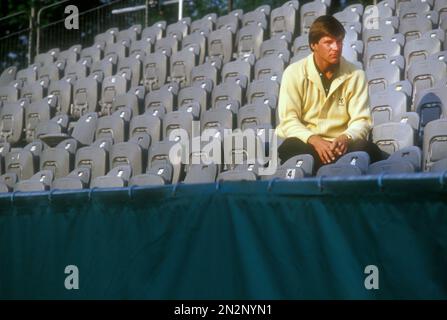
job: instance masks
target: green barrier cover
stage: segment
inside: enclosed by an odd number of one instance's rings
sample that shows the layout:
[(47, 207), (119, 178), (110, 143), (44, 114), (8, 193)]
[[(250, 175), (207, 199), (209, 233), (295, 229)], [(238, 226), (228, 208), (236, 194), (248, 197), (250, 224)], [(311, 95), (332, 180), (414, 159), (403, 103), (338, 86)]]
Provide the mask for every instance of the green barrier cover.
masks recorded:
[(112, 190), (88, 190), (77, 192), (48, 192), (33, 194), (8, 194), (0, 196), (0, 299), (7, 299), (313, 299), (447, 299), (447, 193), (442, 176), (414, 179), (311, 179), (294, 182), (284, 181), (232, 182), (187, 186), (183, 185), (152, 188), (132, 188)]

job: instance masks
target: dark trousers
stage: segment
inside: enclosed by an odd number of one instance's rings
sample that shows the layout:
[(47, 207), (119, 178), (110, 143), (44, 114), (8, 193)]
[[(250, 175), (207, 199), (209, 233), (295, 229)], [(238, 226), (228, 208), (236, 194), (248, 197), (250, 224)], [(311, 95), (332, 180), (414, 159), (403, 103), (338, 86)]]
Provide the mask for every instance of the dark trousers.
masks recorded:
[[(281, 160), (281, 164), (282, 164), (292, 157), (301, 154), (311, 154), (314, 158), (314, 172), (316, 172), (323, 164), (318, 154), (315, 150), (312, 145), (305, 143), (297, 138), (288, 138), (278, 147), (278, 155)], [(353, 141), (350, 141), (348, 145), (347, 153), (357, 151), (363, 151), (368, 153), (370, 157), (371, 163), (382, 160), (382, 153), (380, 149), (374, 143), (364, 140), (357, 140)]]

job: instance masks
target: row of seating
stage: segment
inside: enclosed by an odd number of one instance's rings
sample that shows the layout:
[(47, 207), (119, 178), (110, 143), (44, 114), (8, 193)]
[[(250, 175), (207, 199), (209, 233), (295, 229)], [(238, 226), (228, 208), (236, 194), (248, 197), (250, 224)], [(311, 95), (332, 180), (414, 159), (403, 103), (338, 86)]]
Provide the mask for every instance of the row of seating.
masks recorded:
[[(282, 72), (288, 64), (300, 60), (309, 53), (305, 23), (309, 26), (319, 13), (301, 15), (310, 7), (329, 7), (318, 0), (300, 7), (298, 1), (290, 1), (272, 11), (268, 5), (247, 13), (237, 10), (223, 17), (210, 14), (195, 22), (187, 18), (169, 26), (163, 21), (143, 30), (137, 25), (125, 30), (112, 29), (96, 36), (94, 44), (86, 49), (76, 45), (64, 51), (57, 49), (36, 56), (34, 64), (21, 71), (11, 66), (0, 75), (0, 161), (2, 191), (18, 191), (175, 183), (209, 182), (218, 179), (263, 179), (258, 170), (268, 166), (269, 144), (263, 135), (276, 127), (278, 120), (276, 108)], [(355, 4), (334, 15), (343, 23), (347, 30), (344, 57), (366, 69), (374, 126), (370, 137), (384, 153), (384, 162), (369, 164), (362, 155), (347, 155), (314, 173), (309, 154), (287, 162), (265, 177), (300, 177), (355, 173), (368, 174), (441, 170), (447, 156), (444, 92), (447, 78), (443, 48), (445, 37), (442, 19), (445, 15), (443, 1), (403, 1), (385, 0), (374, 7)], [(257, 134), (255, 148), (262, 158), (261, 164), (249, 164), (247, 145), (223, 150), (225, 165), (209, 163), (179, 164), (173, 163), (168, 153), (176, 143), (186, 138), (175, 129), (182, 129), (192, 138), (193, 120), (201, 120), (200, 130), (210, 130), (215, 138), (225, 136), (224, 129), (254, 129)], [(239, 155), (244, 159), (243, 164), (233, 165), (232, 159)], [(426, 20), (430, 20), (430, 28), (426, 30), (418, 25)], [(402, 161), (409, 154), (413, 168)], [(170, 133), (174, 133), (175, 141), (168, 141)], [(192, 153), (185, 158), (201, 157)], [(360, 169), (344, 168), (348, 164)], [(296, 32), (299, 20), (301, 34)]]

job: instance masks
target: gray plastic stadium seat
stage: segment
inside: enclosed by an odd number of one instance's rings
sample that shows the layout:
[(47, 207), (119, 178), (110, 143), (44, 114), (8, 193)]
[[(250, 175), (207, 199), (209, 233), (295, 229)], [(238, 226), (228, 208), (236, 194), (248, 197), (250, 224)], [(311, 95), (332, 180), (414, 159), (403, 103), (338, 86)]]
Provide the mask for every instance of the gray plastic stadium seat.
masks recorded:
[(422, 157), (422, 153), (420, 148), (416, 146), (410, 146), (397, 151), (395, 153), (391, 154), (389, 158), (385, 160), (375, 162), (370, 165), (368, 170), (368, 174), (373, 174), (394, 173), (392, 174), (411, 173), (416, 172), (421, 170)]
[(363, 15), (364, 11), (365, 8), (364, 8), (363, 4), (359, 3), (355, 4), (352, 4), (343, 9), (343, 11), (349, 11), (354, 12), (361, 16)]
[(439, 16), (439, 21), (442, 21), (446, 19), (447, 17), (447, 0), (438, 0), (434, 1), (434, 8), (433, 6), (434, 11), (438, 12)]
[(140, 24), (135, 24), (137, 25), (133, 25), (127, 29), (119, 31), (116, 36), (116, 42), (120, 42), (121, 40), (125, 40), (129, 39), (131, 43), (137, 41), (137, 40), (140, 36), (142, 27)]
[(5, 157), (5, 173), (14, 173), (17, 177), (18, 180), (25, 180), (31, 178), (36, 172), (38, 168), (38, 163), (34, 162), (34, 157), (31, 151), (19, 148), (13, 148)]
[(89, 77), (95, 79), (101, 85), (104, 79), (105, 78), (111, 76), (114, 74), (115, 67), (116, 65), (117, 59), (111, 57), (107, 57), (107, 58), (101, 60), (93, 63), (90, 68), (90, 72)]
[(133, 42), (132, 42), (131, 46), (129, 50), (129, 56), (134, 56), (137, 54), (139, 54), (145, 57), (146, 56), (153, 52), (153, 44), (149, 41), (145, 40), (141, 40)]
[(144, 28), (142, 32), (141, 33), (141, 41), (143, 41), (147, 42), (151, 44), (151, 51), (153, 51), (155, 44), (155, 42), (163, 37), (164, 28), (166, 28), (166, 20), (164, 23), (164, 27), (163, 29), (163, 24), (161, 22), (157, 27), (157, 24), (152, 25), (152, 26)]
[(150, 137), (149, 144), (157, 142), (161, 140), (161, 122), (159, 118), (148, 113), (143, 114), (132, 118), (130, 123), (129, 134), (130, 137), (136, 137), (148, 135)]
[(65, 62), (65, 65), (69, 65), (74, 64), (78, 61), (80, 54), (82, 50), (82, 46), (80, 45), (73, 45), (73, 46), (66, 50), (60, 52), (58, 56), (57, 61), (60, 61)]
[(55, 114), (65, 114), (69, 115), (71, 110), (70, 110), (73, 99), (73, 89), (72, 85), (68, 82), (64, 80), (57, 81), (51, 81), (48, 91), (48, 95), (51, 95), (57, 98), (55, 101), (57, 102), (55, 109)]
[[(364, 22), (362, 24), (363, 28), (362, 33), (362, 39), (367, 47), (370, 42), (383, 40), (385, 38), (394, 35), (397, 31), (399, 23), (398, 17), (390, 15), (386, 18), (385, 15), (379, 15), (379, 17), (374, 17), (374, 12), (371, 6), (371, 9), (365, 9), (365, 13), (369, 10), (370, 14), (364, 14), (363, 17)], [(384, 10), (390, 10), (389, 9)]]
[(410, 66), (407, 77), (413, 85), (413, 98), (417, 95), (418, 91), (428, 88), (433, 87), (440, 81), (447, 78), (447, 67), (445, 63), (438, 60), (432, 60), (428, 59), (428, 60), (419, 61), (415, 62)]
[(69, 82), (74, 85), (76, 82), (78, 80), (86, 78), (88, 75), (88, 71), (91, 64), (89, 61), (84, 60), (80, 60), (75, 64), (66, 66), (63, 79)]
[(200, 19), (193, 21), (192, 22), (190, 28), (190, 34), (198, 33), (199, 34), (201, 33), (208, 34), (214, 30), (215, 24), (216, 19), (217, 21), (217, 17), (216, 15), (214, 23), (212, 18), (208, 19), (204, 17)]
[(349, 23), (360, 22), (360, 15), (356, 12), (354, 11), (344, 10), (342, 11), (336, 12), (336, 13), (332, 15), (343, 25), (345, 25)]
[(433, 163), (433, 164), (430, 168), (430, 172), (447, 172), (447, 158), (445, 159), (439, 160)]
[(39, 101), (35, 102), (28, 105), (25, 109), (25, 134), (27, 142), (32, 142), (36, 137), (35, 133), (39, 122), (45, 122), (50, 120), (53, 114), (55, 114), (55, 109), (57, 105), (57, 96), (49, 96)]
[(61, 178), (56, 178), (51, 185), (51, 189), (58, 190), (77, 190), (81, 189), (88, 188), (90, 181), (90, 169), (82, 167), (80, 168), (76, 168), (65, 177)]
[(131, 116), (136, 116), (140, 113), (139, 108), (138, 97), (133, 94), (129, 93), (125, 93), (125, 94), (118, 95), (114, 97), (112, 104), (111, 111), (110, 109), (111, 114), (121, 109), (127, 108), (131, 110), (132, 113)]
[(196, 57), (194, 51), (188, 50), (194, 48), (186, 48), (172, 55), (170, 61), (170, 79), (171, 81), (179, 83), (180, 88), (184, 88), (190, 84), (191, 69), (195, 66)]
[(130, 39), (125, 39), (127, 40), (120, 40), (120, 42), (117, 42), (112, 44), (108, 44), (105, 49), (104, 52), (104, 58), (106, 58), (109, 56), (118, 56), (118, 60), (125, 59), (128, 55), (130, 44)]
[(167, 56), (168, 57), (170, 57), (177, 52), (178, 48), (178, 42), (182, 40), (180, 39), (175, 38), (172, 36), (168, 36), (161, 39), (156, 42), (154, 52), (159, 52)]
[(188, 184), (201, 183), (214, 183), (218, 174), (218, 165), (214, 164), (192, 164), (189, 169), (184, 179), (184, 183)]
[(269, 106), (265, 105), (248, 104), (240, 108), (237, 115), (238, 121), (238, 127), (242, 130), (248, 129), (250, 128), (255, 130), (258, 129), (271, 129), (274, 122), (272, 109)]
[(3, 70), (3, 71), (0, 75), (0, 87), (5, 86), (6, 86), (11, 82), (15, 80), (16, 75), (17, 71), (17, 67), (15, 66), (11, 66), (7, 68)]
[(127, 140), (128, 132), (127, 133), (128, 126), (131, 116), (131, 112), (129, 108), (124, 108), (114, 112), (112, 115), (100, 117), (97, 122), (96, 130), (95, 135), (95, 140), (101, 139), (105, 139), (112, 138), (113, 143), (117, 143), (122, 142)]
[(242, 88), (237, 84), (233, 82), (225, 82), (215, 87), (212, 93), (212, 107), (216, 109), (223, 108), (231, 111), (236, 114), (243, 103), (245, 98), (242, 93)]
[(369, 155), (365, 152), (360, 151), (348, 153), (339, 158), (336, 162), (332, 164), (324, 165), (318, 169), (316, 176), (318, 177), (327, 176), (356, 176), (364, 174), (367, 172), (370, 162)]
[(148, 27), (147, 27), (143, 29), (141, 36), (141, 41), (143, 41), (147, 43), (150, 43), (151, 47), (151, 52), (153, 52), (154, 47), (157, 40), (161, 39), (163, 35), (163, 29), (155, 25), (152, 26)]
[(381, 91), (385, 90), (390, 85), (401, 80), (400, 77), (400, 70), (398, 66), (386, 64), (380, 64), (375, 66), (368, 68), (366, 72), (366, 76), (368, 81), (368, 90), (370, 94)]
[(19, 98), (19, 91), (16, 87), (12, 86), (2, 86), (4, 87), (0, 87), (0, 101), (9, 102), (16, 102)]
[(98, 140), (89, 146), (83, 147), (77, 150), (75, 160), (75, 167), (78, 169), (86, 169), (89, 171), (89, 175), (92, 180), (100, 176), (104, 176), (109, 170), (109, 152), (111, 148), (112, 142), (111, 140)]
[(155, 115), (159, 117), (163, 117), (167, 113), (173, 111), (174, 103), (174, 98), (175, 98), (174, 94), (165, 87), (158, 90), (152, 91), (147, 94), (145, 100), (145, 110), (151, 114)]
[(24, 110), (28, 107), (28, 102), (26, 99), (22, 99), (16, 102), (8, 102), (4, 103), (0, 111), (0, 142), (9, 142), (12, 146), (18, 144), (21, 140), (23, 134), (24, 122)]
[(261, 27), (265, 30), (267, 30), (268, 24), (267, 19), (264, 13), (255, 10), (253, 11), (247, 12), (243, 15), (242, 20), (242, 27), (244, 27), (250, 25), (256, 25)]
[(269, 79), (280, 83), (284, 69), (285, 68), (284, 63), (282, 59), (273, 55), (271, 56), (264, 57), (256, 61), (254, 79), (258, 80)]
[(222, 82), (226, 82), (226, 81), (230, 80), (237, 81), (234, 79), (236, 79), (241, 76), (247, 78), (247, 83), (251, 82), (252, 76), (252, 67), (249, 62), (241, 60), (237, 60), (226, 63), (223, 67), (221, 75), (222, 77)]
[(50, 82), (59, 80), (62, 78), (64, 71), (65, 66), (65, 62), (60, 61), (53, 64), (45, 66), (40, 68), (38, 72), (38, 79), (39, 81), (43, 80), (44, 82), (44, 87), (48, 87)]
[(140, 135), (137, 137), (132, 138), (126, 142), (116, 143), (111, 147), (110, 154), (110, 168), (113, 168), (124, 165), (130, 165), (132, 169), (132, 174), (137, 175), (142, 174), (144, 169), (146, 166), (146, 158), (147, 152), (150, 142), (149, 135), (144, 136)]
[(53, 63), (54, 61), (54, 56), (51, 55), (47, 53), (40, 53), (34, 57), (34, 64), (36, 64), (40, 66), (40, 67), (47, 66)]
[(143, 72), (144, 80), (144, 84), (147, 90), (150, 91), (158, 89), (165, 84), (167, 77), (167, 56), (160, 52), (155, 52), (146, 56), (143, 66), (144, 74)]
[(108, 175), (98, 177), (92, 180), (90, 187), (93, 188), (113, 188), (126, 187), (132, 175), (132, 170), (130, 165), (124, 165), (113, 168), (106, 174)]
[(25, 84), (21, 90), (20, 89), (21, 97), (22, 98), (26, 98), (29, 102), (33, 102), (41, 100), (45, 95), (45, 90), (43, 81), (37, 81), (39, 82), (29, 83)]
[(401, 55), (402, 51), (401, 45), (399, 41), (395, 41), (394, 37), (395, 35), (385, 38), (382, 40), (369, 42), (365, 49), (366, 53), (364, 56), (364, 62), (367, 67), (372, 67), (376, 61), (380, 61), (385, 60), (391, 57)]
[(44, 149), (40, 158), (40, 170), (47, 170), (52, 171), (54, 177), (59, 178), (67, 176), (74, 167), (74, 159), (78, 146), (78, 142), (74, 139), (67, 139), (58, 144), (55, 148), (46, 148)]
[(273, 38), (275, 39), (270, 39), (266, 40), (261, 44), (260, 51), (260, 56), (262, 57), (279, 54), (287, 51), (288, 53), (288, 44), (286, 40), (278, 38)]
[(213, 57), (217, 57), (221, 58), (223, 63), (227, 63), (231, 60), (233, 52), (233, 45), (232, 34), (230, 30), (224, 29), (219, 29), (210, 33), (208, 37), (208, 56)]
[(423, 38), (412, 40), (407, 42), (404, 49), (404, 53), (407, 67), (407, 69), (416, 61), (422, 60), (426, 60), (428, 57), (430, 55), (441, 51), (441, 43), (438, 39), (432, 38), (425, 39)]
[(196, 58), (195, 65), (203, 64), (205, 62), (206, 50), (206, 37), (203, 35), (199, 33), (194, 33), (185, 37), (182, 41), (182, 49), (193, 47), (195, 52), (197, 47), (199, 50), (197, 55), (196, 53)]
[[(176, 131), (178, 133), (175, 135), (176, 141), (179, 141), (183, 136), (179, 133), (177, 131), (182, 129), (188, 134), (187, 140), (192, 138), (192, 124), (193, 120), (197, 120), (199, 118), (193, 113), (198, 113), (200, 109), (199, 104), (195, 103), (191, 105), (189, 111), (181, 109), (180, 110), (171, 112), (166, 114), (163, 120), (163, 138), (172, 140)], [(192, 109), (195, 108), (195, 110)]]
[(441, 29), (435, 29), (433, 30), (428, 31), (424, 33), (423, 32), (421, 39), (436, 39), (440, 41), (441, 45), (442, 48), (444, 43), (445, 37), (445, 31)]
[(238, 57), (242, 57), (246, 56), (250, 54), (255, 54), (256, 58), (260, 58), (260, 49), (261, 45), (264, 40), (264, 29), (257, 25), (249, 25), (242, 28), (238, 31), (236, 43), (237, 45), (236, 53)]
[(5, 171), (5, 159), (6, 155), (10, 152), (11, 148), (11, 146), (9, 143), (5, 142), (0, 142), (0, 174), (3, 174)]
[(403, 92), (399, 92), (389, 88), (384, 91), (376, 92), (370, 95), (370, 107), (373, 125), (378, 125), (383, 123), (392, 122), (399, 122), (403, 114), (407, 112), (408, 104), (408, 98)]
[(174, 184), (178, 182), (182, 179), (184, 173), (183, 165), (177, 156), (173, 164), (169, 157), (171, 148), (178, 144), (175, 142), (166, 140), (153, 144), (150, 149), (148, 155), (148, 162), (147, 169), (145, 174), (133, 176), (130, 182), (130, 185), (136, 185), (140, 186), (149, 185), (155, 185)]
[(206, 87), (211, 80), (212, 86), (213, 88), (218, 85), (218, 72), (216, 68), (210, 62), (206, 62), (206, 63), (193, 67), (191, 71), (191, 83), (194, 87), (196, 85), (200, 86), (205, 85)]
[(424, 131), (423, 144), (423, 167), (424, 171), (429, 171), (431, 166), (436, 162), (442, 159), (447, 158), (447, 119), (440, 119), (429, 122), (426, 126)]
[(206, 90), (199, 87), (187, 87), (180, 90), (178, 96), (178, 108), (180, 109), (181, 106), (188, 104), (195, 101), (199, 104), (200, 108), (200, 114), (204, 113), (210, 106), (210, 104), (208, 98), (208, 94)]
[(247, 90), (247, 104), (253, 104), (268, 105), (270, 108), (275, 109), (277, 104), (279, 92), (279, 85), (274, 81), (267, 79), (263, 80), (256, 80), (251, 83), (250, 84)]
[(403, 80), (392, 84), (387, 87), (391, 90), (393, 90), (405, 93), (406, 96), (410, 99), (412, 98), (413, 94), (413, 89), (412, 84), (411, 82), (407, 80)]
[(115, 29), (110, 29), (106, 31), (107, 32), (97, 34), (94, 38), (94, 43), (99, 43), (103, 42), (108, 45), (111, 44), (115, 43), (117, 31), (119, 30)]
[(16, 175), (13, 173), (7, 173), (0, 176), (0, 192), (9, 192), (13, 190), (15, 185), (16, 184), (18, 180)]
[(225, 108), (217, 108), (211, 109), (206, 111), (202, 116), (201, 123), (201, 133), (208, 129), (212, 129), (217, 130), (222, 137), (224, 133), (224, 129), (235, 129), (235, 116), (232, 111)]
[(418, 91), (415, 98), (414, 103), (414, 110), (419, 114), (420, 118), (420, 126), (423, 128), (431, 121), (447, 117), (447, 93), (445, 85), (437, 85), (439, 86)]
[(314, 20), (319, 16), (327, 14), (327, 7), (324, 3), (317, 1), (312, 1), (314, 2), (309, 2), (302, 5), (300, 11), (300, 30), (301, 34), (305, 34), (309, 32), (310, 27)]
[(296, 55), (303, 53), (303, 52), (306, 53), (310, 52), (310, 49), (308, 39), (308, 35), (306, 34), (302, 35), (301, 35), (295, 38), (293, 43), (292, 50), (293, 54)]
[(101, 104), (101, 115), (110, 115), (113, 103), (113, 99), (118, 95), (125, 94), (127, 90), (126, 79), (120, 76), (112, 76), (104, 79), (102, 84), (101, 97), (100, 106)]
[(372, 133), (373, 141), (382, 151), (384, 153), (389, 155), (403, 148), (414, 145), (415, 138), (414, 135), (414, 129), (407, 123), (386, 123), (378, 125), (373, 127)]
[(94, 79), (88, 78), (78, 80), (74, 86), (73, 91), (73, 108), (71, 114), (75, 119), (77, 119), (89, 113), (97, 111), (98, 102), (99, 98), (99, 87), (98, 82)]
[(52, 182), (54, 178), (52, 170), (41, 170), (30, 178), (30, 179), (17, 182), (14, 187), (14, 191), (26, 192), (39, 191), (45, 191), (50, 189)]
[(189, 28), (188, 24), (182, 22), (182, 21), (178, 21), (176, 22), (168, 25), (166, 31), (166, 36), (171, 37), (178, 39), (178, 41), (180, 41), (185, 37), (188, 35)]
[[(92, 64), (99, 61), (103, 58), (103, 52), (100, 46), (94, 45), (93, 46), (82, 49), (78, 63), (82, 61), (83, 60), (87, 60), (91, 64)], [(67, 75), (67, 73), (64, 74)]]
[(222, 172), (217, 176), (217, 181), (254, 181), (258, 180), (258, 172), (259, 166), (256, 164), (240, 164), (236, 165), (234, 169)]
[(397, 3), (397, 8), (398, 14), (400, 21), (402, 21), (406, 19), (410, 19), (415, 17), (420, 13), (422, 13), (430, 11), (430, 5), (425, 1), (401, 1)]
[(265, 180), (275, 179), (294, 180), (300, 179), (309, 176), (313, 176), (314, 160), (313, 155), (307, 154), (300, 154), (302, 155), (297, 155), (289, 159), (277, 168), (276, 172), (270, 176), (263, 176), (262, 178)]
[(28, 68), (19, 70), (16, 75), (16, 80), (20, 80), (23, 85), (27, 84), (28, 83), (32, 83), (36, 81), (37, 79), (38, 70), (38, 66), (36, 65), (30, 65), (32, 66), (28, 66)]
[(134, 57), (124, 58), (119, 60), (116, 75), (125, 78), (127, 82), (125, 89), (127, 91), (130, 87), (134, 87), (140, 85), (141, 75), (141, 61)]
[(421, 38), (423, 33), (427, 31), (432, 30), (432, 21), (422, 14), (410, 19), (405, 19), (400, 21), (399, 29), (399, 33), (402, 33), (405, 37), (407, 42), (408, 41), (413, 39), (417, 39)]
[(239, 29), (241, 22), (239, 17), (233, 14), (229, 13), (229, 14), (223, 16), (219, 16), (217, 19), (216, 24), (216, 30), (223, 29), (230, 31), (232, 35), (236, 34)]

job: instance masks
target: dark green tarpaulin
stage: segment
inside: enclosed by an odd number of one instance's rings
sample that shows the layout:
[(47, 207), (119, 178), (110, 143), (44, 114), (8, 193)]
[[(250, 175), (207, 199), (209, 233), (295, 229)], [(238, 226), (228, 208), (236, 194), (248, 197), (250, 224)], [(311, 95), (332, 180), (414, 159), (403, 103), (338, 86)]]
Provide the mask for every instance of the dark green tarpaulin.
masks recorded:
[[(0, 298), (65, 299), (85, 298), (202, 299), (417, 299), (422, 298), (447, 299), (447, 190), (442, 176), (422, 176), (344, 179), (312, 179), (295, 182), (241, 182), (188, 186), (107, 190), (29, 194), (1, 194), (0, 201)], [(66, 265), (76, 265), (79, 270), (79, 290), (67, 290), (64, 286)], [(376, 265), (379, 272), (379, 290), (367, 290), (364, 285), (367, 265)]]

